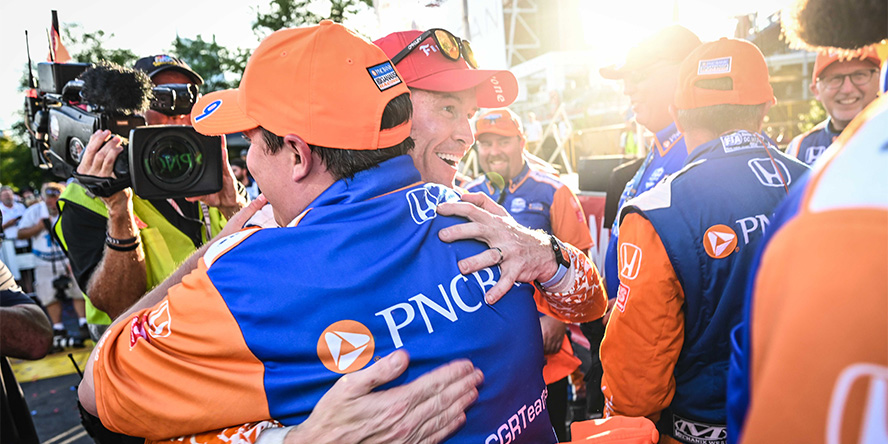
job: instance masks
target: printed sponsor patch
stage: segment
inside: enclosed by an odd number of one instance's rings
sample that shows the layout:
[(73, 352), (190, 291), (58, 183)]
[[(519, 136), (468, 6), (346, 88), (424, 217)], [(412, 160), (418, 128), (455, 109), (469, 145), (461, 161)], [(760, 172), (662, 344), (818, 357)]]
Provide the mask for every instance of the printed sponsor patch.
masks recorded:
[(130, 349), (132, 349), (137, 343), (139, 339), (143, 339), (150, 343), (151, 341), (147, 331), (145, 327), (147, 316), (143, 316), (140, 320), (140, 316), (134, 316), (131, 322), (130, 331)]
[(764, 145), (757, 134), (744, 131), (736, 132), (719, 137), (724, 150), (727, 153), (742, 149), (751, 148), (762, 148)]
[(639, 272), (642, 259), (642, 252), (640, 248), (630, 243), (621, 243), (618, 256), (620, 264), (620, 277), (625, 279), (632, 280), (636, 278)]
[(168, 55), (163, 54), (163, 55), (156, 55), (153, 62), (153, 66), (170, 65), (179, 65), (173, 58)]
[(526, 201), (522, 198), (518, 197), (519, 198), (514, 198), (511, 202), (510, 209), (510, 213), (520, 213), (524, 211), (527, 207)]
[(706, 60), (700, 60), (698, 63), (698, 70), (697, 75), (703, 75), (724, 74), (731, 73), (732, 57), (725, 57), (721, 58)]
[(624, 312), (630, 291), (630, 287), (623, 283), (619, 284), (615, 306), (616, 309), (620, 310), (620, 312)]
[(726, 426), (723, 424), (712, 424), (693, 421), (673, 414), (673, 432), (675, 437), (685, 442), (699, 444), (723, 444), (727, 442)]
[(805, 158), (804, 160), (806, 164), (812, 164), (822, 155), (826, 148), (825, 146), (812, 146), (808, 147), (805, 153)]
[(781, 188), (790, 185), (792, 179), (788, 168), (783, 162), (777, 159), (765, 158), (756, 158), (748, 160), (748, 166), (762, 185), (769, 187), (774, 187)]
[(319, 358), (326, 368), (336, 373), (345, 374), (361, 369), (370, 361), (375, 350), (375, 341), (369, 329), (359, 322), (351, 320), (343, 320), (334, 323), (325, 329), (320, 336), (317, 346), (317, 351)]
[(725, 258), (734, 252), (738, 242), (736, 233), (729, 227), (723, 224), (719, 224), (711, 227), (705, 232), (703, 242), (706, 253), (711, 257), (715, 259)]
[(169, 300), (166, 300), (155, 310), (148, 314), (148, 327), (147, 332), (152, 338), (167, 337), (171, 335), (171, 316), (169, 310)]
[(367, 69), (368, 72), (380, 91), (384, 91), (403, 82), (389, 60), (385, 62), (368, 68)]

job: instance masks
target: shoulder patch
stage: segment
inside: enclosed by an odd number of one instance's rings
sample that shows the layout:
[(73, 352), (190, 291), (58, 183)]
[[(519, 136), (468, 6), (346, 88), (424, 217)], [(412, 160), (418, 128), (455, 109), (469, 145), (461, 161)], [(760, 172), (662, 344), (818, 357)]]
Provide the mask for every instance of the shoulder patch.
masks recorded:
[(252, 228), (240, 231), (214, 242), (207, 250), (203, 257), (205, 263), (208, 269), (220, 257), (242, 242), (251, 235), (260, 230), (259, 228)]

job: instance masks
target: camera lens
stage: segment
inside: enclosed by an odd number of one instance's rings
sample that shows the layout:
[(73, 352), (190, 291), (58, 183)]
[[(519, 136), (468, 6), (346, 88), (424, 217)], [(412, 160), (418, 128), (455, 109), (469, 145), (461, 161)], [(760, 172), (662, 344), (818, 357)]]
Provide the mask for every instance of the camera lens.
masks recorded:
[(203, 170), (203, 161), (202, 154), (197, 146), (190, 140), (177, 135), (171, 134), (157, 138), (144, 152), (143, 161), (149, 180), (162, 187), (175, 186), (185, 187), (195, 182), (201, 177)]

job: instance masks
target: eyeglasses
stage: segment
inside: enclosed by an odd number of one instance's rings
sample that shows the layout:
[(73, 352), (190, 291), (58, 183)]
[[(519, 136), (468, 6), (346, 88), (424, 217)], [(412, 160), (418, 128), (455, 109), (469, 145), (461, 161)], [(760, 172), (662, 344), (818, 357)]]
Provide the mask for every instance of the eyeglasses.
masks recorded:
[(844, 74), (833, 76), (826, 78), (818, 78), (818, 83), (822, 83), (826, 89), (838, 89), (843, 85), (846, 77), (850, 78), (853, 85), (862, 86), (870, 82), (873, 76), (878, 70), (874, 69), (868, 69), (866, 70), (859, 70), (848, 74)]
[[(420, 47), (427, 55), (429, 51), (437, 52), (439, 48), (441, 53), (446, 58), (452, 61), (458, 61), (461, 56), (471, 68), (477, 69), (478, 65), (476, 61), (472, 50), (469, 41), (460, 39), (446, 30), (438, 28), (434, 28), (424, 32), (410, 43), (390, 60), (395, 66), (400, 62), (415, 49)], [(438, 48), (425, 48), (419, 44), (431, 36), (434, 38)]]
[(49, 197), (57, 197), (61, 195), (60, 191), (52, 189), (48, 189), (44, 191), (44, 196), (48, 198)]

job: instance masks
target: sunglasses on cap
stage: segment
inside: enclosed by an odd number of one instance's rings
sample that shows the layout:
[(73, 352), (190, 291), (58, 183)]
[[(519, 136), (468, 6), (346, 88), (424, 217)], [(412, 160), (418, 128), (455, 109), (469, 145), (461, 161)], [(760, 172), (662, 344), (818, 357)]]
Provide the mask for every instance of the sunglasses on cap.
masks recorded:
[[(411, 42), (390, 60), (395, 66), (400, 62), (415, 49), (420, 46), (420, 43), (430, 37), (433, 37), (442, 55), (446, 58), (452, 61), (458, 61), (461, 56), (471, 68), (477, 69), (478, 65), (475, 58), (469, 42), (461, 39), (455, 36), (448, 31), (440, 28), (434, 28), (424, 32)], [(437, 51), (433, 47), (431, 51)]]

